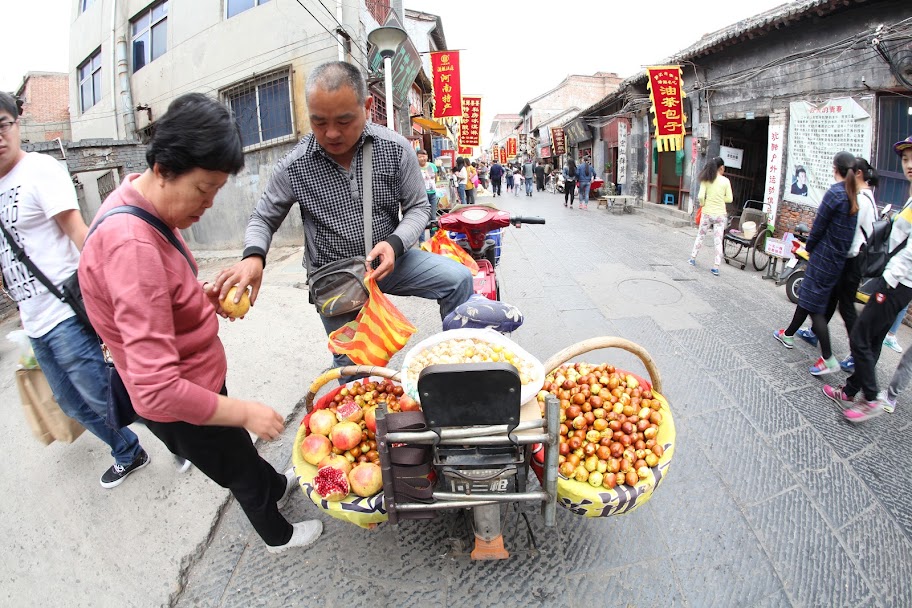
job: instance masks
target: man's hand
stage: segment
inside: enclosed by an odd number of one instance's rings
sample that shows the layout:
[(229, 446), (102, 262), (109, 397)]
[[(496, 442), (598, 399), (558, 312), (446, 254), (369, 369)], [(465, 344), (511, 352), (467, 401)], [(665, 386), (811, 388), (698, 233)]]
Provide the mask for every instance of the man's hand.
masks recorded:
[(379, 266), (373, 271), (373, 276), (376, 281), (379, 281), (389, 274), (394, 269), (395, 263), (395, 255), (392, 246), (385, 241), (381, 241), (371, 250), (366, 258), (367, 267), (367, 271), (370, 272), (372, 268), (372, 260), (379, 259)]
[(235, 302), (239, 301), (246, 288), (251, 286), (250, 299), (251, 305), (255, 304), (262, 279), (263, 271), (263, 261), (259, 256), (253, 255), (218, 273), (214, 282), (208, 286), (207, 295), (214, 295), (217, 301), (223, 301), (231, 287), (238, 285), (235, 297)]
[(280, 414), (271, 408), (261, 403), (249, 401), (244, 402), (245, 408), (245, 414), (243, 427), (256, 435), (261, 439), (270, 440), (277, 438), (284, 429), (284, 421)]

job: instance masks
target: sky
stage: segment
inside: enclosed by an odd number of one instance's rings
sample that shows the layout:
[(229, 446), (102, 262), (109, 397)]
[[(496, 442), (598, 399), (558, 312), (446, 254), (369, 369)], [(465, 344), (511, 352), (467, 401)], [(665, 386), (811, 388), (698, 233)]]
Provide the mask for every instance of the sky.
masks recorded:
[[(440, 16), (449, 49), (461, 49), (462, 91), (468, 94), (482, 94), (482, 126), (486, 141), (492, 117), (498, 113), (518, 113), (527, 101), (550, 90), (571, 74), (592, 74), (598, 71), (614, 72), (625, 78), (697, 42), (704, 35), (782, 4), (784, 0), (697, 0), (686, 4), (676, 0), (639, 0), (623, 3), (618, 0), (565, 0), (561, 2), (490, 0), (486, 1), (404, 0), (404, 7)], [(73, 0), (30, 0), (26, 2), (6, 1), (2, 10), (4, 59), (0, 63), (0, 90), (15, 91), (28, 71), (67, 71), (69, 23)]]

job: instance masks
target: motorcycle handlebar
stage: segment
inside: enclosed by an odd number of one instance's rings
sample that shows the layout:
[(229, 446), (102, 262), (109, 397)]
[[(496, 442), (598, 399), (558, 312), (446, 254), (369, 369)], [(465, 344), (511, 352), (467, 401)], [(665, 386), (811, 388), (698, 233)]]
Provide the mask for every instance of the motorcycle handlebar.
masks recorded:
[(534, 217), (512, 216), (510, 220), (512, 224), (537, 224), (544, 225), (546, 222), (544, 218), (538, 217)]

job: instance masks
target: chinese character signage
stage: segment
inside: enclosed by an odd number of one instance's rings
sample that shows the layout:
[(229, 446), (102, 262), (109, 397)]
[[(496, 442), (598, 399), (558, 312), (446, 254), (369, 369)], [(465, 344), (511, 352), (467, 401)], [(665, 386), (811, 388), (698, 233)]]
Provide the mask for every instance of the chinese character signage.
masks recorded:
[(462, 115), (462, 101), (460, 80), (459, 51), (440, 51), (431, 53), (431, 61), (433, 77), (434, 100), (435, 101), (433, 118), (452, 117), (458, 117)]
[(496, 145), (492, 147), (491, 153), (491, 157), (493, 160), (495, 162), (499, 161), (500, 157), (500, 148)]
[(770, 222), (775, 224), (778, 203), (782, 189), (780, 184), (782, 171), (783, 125), (779, 124), (770, 124), (769, 127), (767, 160), (765, 172), (766, 173), (764, 195), (764, 202), (769, 204)]
[(551, 128), (551, 133), (553, 154), (556, 156), (562, 155), (566, 153), (566, 145), (563, 128), (558, 127), (556, 128)]
[(481, 96), (462, 96), (462, 119), (460, 125), (460, 142), (461, 146), (470, 147), (480, 145), (481, 113)]
[[(400, 46), (391, 61), (392, 70), (391, 79), (393, 91), (393, 102), (396, 108), (404, 108), (409, 102), (409, 93), (413, 86), (416, 77), (421, 68), (421, 59), (412, 41), (409, 37)], [(368, 59), (372, 71), (382, 71), (384, 62), (376, 47), (372, 47)], [(403, 28), (395, 12), (391, 10), (384, 25)]]
[[(871, 158), (872, 120), (870, 114), (852, 98), (837, 98), (818, 105), (802, 101), (792, 102), (789, 107), (789, 136), (785, 183), (780, 191), (786, 201), (817, 207), (833, 180), (832, 160), (837, 153), (844, 150), (865, 158)], [(785, 148), (779, 140), (779, 146), (775, 151), (781, 160)]]
[(500, 161), (503, 165), (507, 163), (507, 153), (505, 148), (500, 148)]
[(509, 157), (513, 157), (517, 155), (517, 141), (515, 137), (511, 137), (507, 139), (506, 154)]
[(458, 148), (458, 152), (459, 156), (471, 156), (473, 152), (473, 147), (469, 146), (461, 146), (461, 144)]
[(682, 71), (679, 65), (671, 66), (658, 66), (647, 68), (647, 72), (652, 104), (651, 110), (654, 115), (655, 136), (658, 152), (683, 150), (686, 117), (683, 110), (683, 99), (685, 95), (682, 89), (683, 82), (681, 77)]
[(622, 120), (617, 124), (618, 132), (618, 150), (617, 167), (615, 179), (617, 184), (625, 185), (627, 180), (627, 154), (628, 126), (626, 121)]

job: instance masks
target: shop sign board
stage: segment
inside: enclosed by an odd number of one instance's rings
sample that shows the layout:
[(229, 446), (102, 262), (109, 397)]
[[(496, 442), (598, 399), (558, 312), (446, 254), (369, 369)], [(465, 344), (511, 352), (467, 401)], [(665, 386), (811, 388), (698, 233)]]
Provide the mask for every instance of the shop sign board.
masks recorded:
[(576, 119), (563, 127), (566, 141), (571, 145), (579, 144), (579, 142), (591, 139), (590, 131), (583, 119)]
[(679, 65), (647, 67), (648, 86), (652, 103), (651, 111), (654, 115), (653, 124), (655, 128), (655, 138), (657, 146), (659, 152), (682, 150), (684, 146), (685, 126), (687, 118), (684, 112), (683, 98), (687, 95), (683, 92), (682, 71)]
[(869, 113), (853, 99), (847, 98), (832, 99), (818, 105), (802, 101), (792, 102), (790, 106), (787, 176), (783, 198), (789, 202), (818, 206), (832, 182), (834, 156), (841, 151), (847, 151), (855, 155), (870, 159), (872, 135), (872, 119)]
[(500, 148), (500, 160), (501, 164), (506, 164), (507, 160), (507, 152), (505, 148)]
[(625, 184), (627, 180), (627, 148), (628, 126), (625, 120), (618, 123), (618, 154), (616, 174), (616, 183)]
[(431, 60), (433, 79), (434, 101), (434, 118), (453, 117), (459, 117), (462, 113), (459, 51), (439, 51), (431, 53)]
[(725, 146), (720, 146), (720, 157), (722, 158), (726, 168), (742, 169), (743, 156), (744, 150)]
[(511, 137), (507, 139), (506, 156), (512, 157), (517, 155), (517, 141), (515, 137)]
[(476, 146), (480, 145), (479, 137), (481, 128), (481, 96), (469, 96), (467, 95), (462, 97), (462, 119), (460, 125), (460, 144), (465, 147)]
[(764, 193), (765, 201), (769, 205), (770, 221), (774, 225), (778, 207), (778, 203), (782, 189), (781, 185), (782, 165), (783, 139), (784, 126), (780, 124), (770, 124), (768, 132), (768, 147), (766, 169), (766, 176)]
[(550, 129), (551, 131), (551, 137), (554, 155), (559, 156), (566, 153), (566, 146), (564, 129), (560, 127), (555, 127)]

